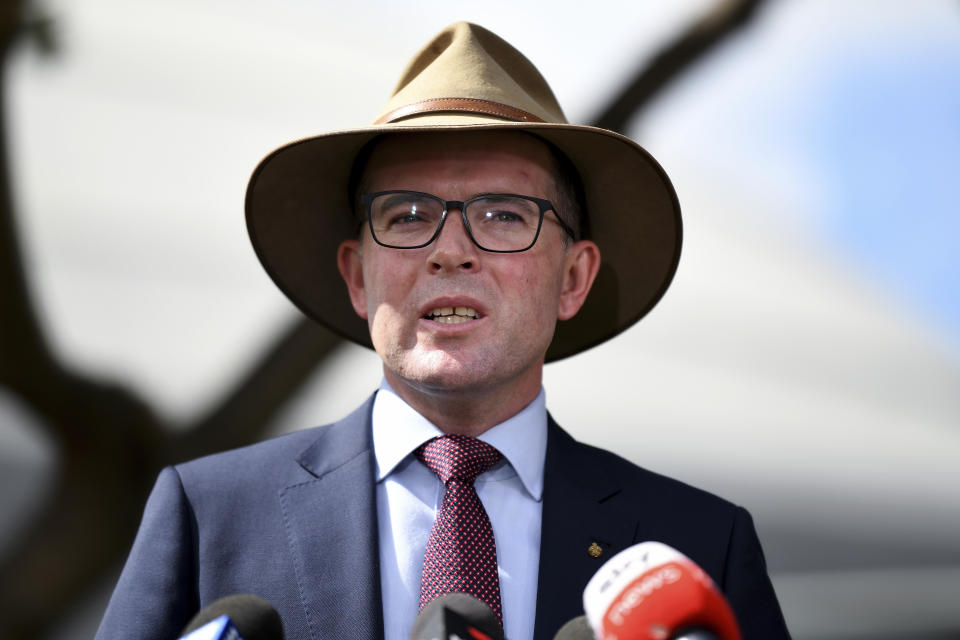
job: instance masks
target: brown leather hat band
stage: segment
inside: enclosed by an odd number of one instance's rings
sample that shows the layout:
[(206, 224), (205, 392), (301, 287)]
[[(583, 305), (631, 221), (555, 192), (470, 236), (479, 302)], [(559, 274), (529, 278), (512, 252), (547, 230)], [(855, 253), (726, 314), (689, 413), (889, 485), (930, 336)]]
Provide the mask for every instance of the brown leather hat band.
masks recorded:
[(491, 115), (512, 121), (529, 122), (545, 122), (542, 118), (520, 109), (497, 102), (473, 98), (432, 98), (402, 106), (392, 110), (376, 120), (375, 125), (390, 123), (418, 114), (443, 112), (464, 112)]

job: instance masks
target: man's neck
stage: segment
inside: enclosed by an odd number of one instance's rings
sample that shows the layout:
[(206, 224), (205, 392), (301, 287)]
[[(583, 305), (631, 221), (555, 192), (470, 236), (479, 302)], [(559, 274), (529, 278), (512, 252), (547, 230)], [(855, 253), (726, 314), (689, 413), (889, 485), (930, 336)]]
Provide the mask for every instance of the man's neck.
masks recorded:
[(513, 386), (509, 388), (469, 389), (447, 389), (425, 388), (414, 385), (385, 371), (385, 377), (396, 394), (444, 433), (477, 436), (518, 413), (538, 396), (541, 388), (541, 380), (531, 381), (531, 384)]

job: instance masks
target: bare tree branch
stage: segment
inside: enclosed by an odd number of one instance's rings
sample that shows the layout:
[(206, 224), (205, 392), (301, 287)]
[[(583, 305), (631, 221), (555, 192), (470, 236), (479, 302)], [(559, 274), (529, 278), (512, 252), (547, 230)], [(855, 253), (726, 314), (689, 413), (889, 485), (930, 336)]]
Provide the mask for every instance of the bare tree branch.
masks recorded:
[(749, 22), (765, 0), (731, 0), (721, 4), (698, 19), (691, 28), (657, 54), (635, 74), (632, 80), (593, 122), (596, 126), (623, 133), (628, 121), (632, 117), (695, 63), (703, 59), (720, 44)]
[(312, 321), (300, 316), (282, 333), (240, 383), (209, 413), (174, 443), (171, 460), (183, 460), (223, 449), (226, 442), (235, 447), (251, 443), (262, 437), (264, 428), (318, 365), (342, 343), (341, 339)]
[[(282, 335), (234, 392), (185, 435), (160, 419), (142, 399), (125, 387), (68, 370), (51, 349), (32, 298), (17, 229), (4, 128), (0, 126), (0, 297), (5, 303), (0, 319), (0, 382), (36, 412), (58, 447), (59, 467), (52, 497), (26, 529), (14, 551), (0, 560), (0, 619), (4, 620), (4, 637), (13, 640), (41, 638), (73, 602), (121, 561), (134, 536), (146, 496), (160, 468), (167, 464), (255, 441), (280, 407), (339, 340), (303, 319)], [(49, 20), (26, 14), (21, 2), (0, 2), (0, 53), (4, 62), (16, 43), (27, 36), (45, 53), (54, 50)], [(6, 82), (0, 82), (0, 105), (4, 105)]]

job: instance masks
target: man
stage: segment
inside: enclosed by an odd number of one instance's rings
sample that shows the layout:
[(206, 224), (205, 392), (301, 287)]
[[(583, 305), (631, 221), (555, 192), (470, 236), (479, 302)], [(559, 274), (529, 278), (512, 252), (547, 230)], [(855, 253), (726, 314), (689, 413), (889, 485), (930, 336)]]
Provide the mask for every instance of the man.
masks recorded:
[(545, 80), (519, 52), (483, 28), (460, 22), (436, 36), (411, 62), (375, 126), (327, 134), (285, 145), (260, 162), (247, 191), (247, 220), (254, 248), (277, 285), (307, 314), (351, 340), (373, 347), (383, 361), (383, 383), (373, 399), (339, 423), (165, 469), (151, 495), (138, 536), (98, 634), (99, 638), (173, 638), (200, 606), (232, 593), (256, 593), (271, 602), (283, 617), (287, 638), (406, 638), (418, 608), (440, 593), (464, 590), (486, 601), (502, 620), (507, 638), (549, 640), (564, 622), (582, 613), (581, 593), (589, 577), (615, 552), (646, 539), (669, 543), (699, 564), (727, 594), (747, 638), (788, 638), (749, 515), (742, 508), (572, 440), (547, 416), (541, 381), (543, 363), (577, 353), (619, 333), (647, 313), (667, 288), (679, 258), (680, 220), (675, 194), (659, 166), (637, 144), (612, 132), (567, 124)]

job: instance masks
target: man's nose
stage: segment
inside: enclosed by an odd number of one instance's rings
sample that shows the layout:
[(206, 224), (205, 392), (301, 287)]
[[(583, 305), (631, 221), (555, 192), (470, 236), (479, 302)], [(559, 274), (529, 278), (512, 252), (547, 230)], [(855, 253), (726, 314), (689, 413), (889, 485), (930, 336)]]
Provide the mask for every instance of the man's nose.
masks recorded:
[(461, 211), (457, 209), (452, 209), (447, 212), (447, 217), (439, 235), (430, 246), (431, 250), (429, 257), (430, 269), (435, 272), (462, 270), (475, 270), (478, 265), (478, 249), (470, 237), (463, 220)]

